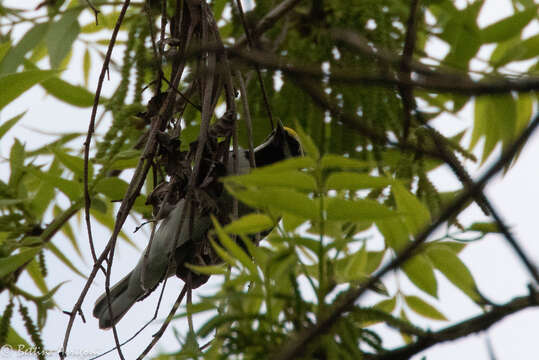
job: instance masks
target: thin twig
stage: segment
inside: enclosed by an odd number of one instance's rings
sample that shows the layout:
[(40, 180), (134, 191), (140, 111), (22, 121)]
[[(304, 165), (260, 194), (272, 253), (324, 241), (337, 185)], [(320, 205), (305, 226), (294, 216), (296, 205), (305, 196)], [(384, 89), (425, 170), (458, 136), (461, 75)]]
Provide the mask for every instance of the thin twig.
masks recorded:
[[(253, 38), (259, 37), (261, 35), (271, 28), (272, 28), (275, 23), (282, 18), (297, 5), (303, 0), (285, 0), (278, 5), (273, 9), (266, 14), (254, 27), (251, 34)], [(240, 47), (245, 45), (247, 42), (246, 36), (241, 36), (236, 43), (236, 46)]]
[[(85, 209), (85, 217), (91, 252), (94, 263), (99, 268), (98, 261), (93, 242), (90, 217), (91, 199), (89, 191), (89, 154), (92, 136), (95, 130), (95, 121), (102, 87), (105, 75), (107, 73), (115, 42), (125, 15), (130, 4), (130, 0), (125, 0), (112, 33), (111, 38), (102, 67), (94, 99), (89, 127), (84, 145), (84, 187)], [(80, 311), (80, 306), (72, 311), (70, 317), (62, 350), (59, 358), (64, 359), (71, 327), (77, 312)], [(118, 335), (115, 328), (113, 328), (115, 342), (118, 347), (118, 353), (121, 359), (123, 359), (123, 355), (119, 346)], [(108, 298), (109, 289), (106, 288)], [(110, 279), (107, 273), (107, 279)], [(110, 306), (110, 298), (108, 301)]]
[(236, 75), (240, 88), (240, 94), (242, 102), (242, 114), (246, 125), (249, 150), (249, 160), (251, 169), (256, 167), (254, 155), (253, 129), (251, 116), (249, 108), (248, 97), (243, 77), (240, 71), (236, 71)]
[[(407, 21), (405, 41), (402, 57), (401, 56), (400, 70), (405, 80), (410, 81), (411, 79), (411, 70), (410, 65), (415, 47), (416, 39), (416, 28), (419, 0), (412, 0), (410, 6), (410, 13)], [(403, 141), (407, 142), (412, 116), (412, 110), (416, 108), (415, 104), (415, 100), (413, 96), (413, 87), (401, 85), (399, 85), (398, 88), (401, 95), (403, 107), (403, 114), (404, 118), (403, 125)]]
[[(261, 91), (264, 104), (270, 122), (272, 130), (275, 128), (275, 124), (273, 118), (272, 112), (267, 95), (260, 68), (258, 64), (254, 64), (259, 84)], [(248, 45), (248, 49), (255, 49), (255, 45), (246, 21), (245, 16), (241, 2), (241, 0), (235, 0), (239, 11), (240, 17), (244, 30), (247, 40)]]
[[(121, 343), (120, 346), (123, 346), (127, 344), (137, 337), (146, 327), (152, 323), (155, 318), (156, 317), (154, 317), (145, 324), (130, 337)], [(116, 350), (116, 346), (92, 358), (88, 359), (89, 360), (95, 360), (104, 356)]]
[(95, 25), (98, 26), (98, 16), (100, 12), (93, 4), (91, 0), (85, 0), (87, 4), (92, 10), (94, 12), (95, 20)]
[(497, 224), (502, 234), (521, 260), (523, 262), (537, 284), (539, 284), (539, 273), (537, 267), (527, 255), (524, 251), (520, 246), (517, 241), (512, 235), (510, 230), (491, 203), (488, 198), (484, 197), (483, 200)]
[(137, 358), (137, 360), (142, 360), (159, 340), (168, 326), (182, 301), (186, 293), (188, 288), (185, 283), (169, 314), (156, 334), (154, 334), (151, 342), (143, 351)]
[[(71, 312), (70, 318), (66, 330), (61, 354), (61, 359), (65, 359), (65, 352), (76, 314), (80, 308), (95, 277), (103, 262), (116, 241), (130, 210), (139, 194), (147, 174), (151, 166), (152, 160), (157, 144), (156, 132), (163, 128), (165, 120), (169, 118), (169, 115), (172, 110), (174, 103), (173, 99), (175, 96), (174, 92), (170, 91), (163, 102), (158, 114), (152, 118), (151, 126), (147, 140), (141, 157), (134, 172), (134, 174), (118, 211), (113, 231), (105, 248), (95, 263), (89, 276)], [(178, 86), (180, 76), (175, 76), (173, 80), (173, 86)]]

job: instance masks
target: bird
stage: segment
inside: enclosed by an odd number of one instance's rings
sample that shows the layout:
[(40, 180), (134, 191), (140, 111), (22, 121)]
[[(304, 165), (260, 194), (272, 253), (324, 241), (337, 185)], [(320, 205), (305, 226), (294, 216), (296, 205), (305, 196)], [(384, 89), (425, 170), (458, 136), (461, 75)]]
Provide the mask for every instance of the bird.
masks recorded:
[[(105, 292), (98, 298), (93, 309), (93, 316), (99, 320), (99, 328), (108, 329), (115, 325), (137, 301), (142, 300), (157, 288), (164, 278), (176, 275), (186, 281), (186, 272), (192, 281), (191, 288), (196, 288), (207, 281), (208, 276), (193, 274), (183, 265), (193, 259), (190, 255), (197, 243), (201, 243), (213, 227), (211, 215), (197, 213), (192, 220), (191, 226), (182, 226), (181, 233), (177, 239), (175, 253), (171, 255), (171, 245), (180, 231), (181, 219), (185, 216), (186, 200), (181, 198), (173, 207), (169, 206), (168, 213), (160, 223), (156, 231), (146, 261), (143, 254), (134, 269), (115, 285), (110, 288), (110, 306)], [(288, 158), (302, 156), (303, 150), (298, 135), (293, 129), (283, 126), (280, 121), (263, 143), (254, 149), (254, 159), (257, 168), (269, 165)], [(232, 214), (233, 204), (232, 196), (223, 191), (216, 202), (219, 210)], [(245, 174), (250, 171), (249, 150), (240, 149), (238, 173)], [(234, 155), (231, 151), (227, 161), (225, 174), (233, 174)], [(255, 210), (240, 204), (239, 209), (239, 217)]]

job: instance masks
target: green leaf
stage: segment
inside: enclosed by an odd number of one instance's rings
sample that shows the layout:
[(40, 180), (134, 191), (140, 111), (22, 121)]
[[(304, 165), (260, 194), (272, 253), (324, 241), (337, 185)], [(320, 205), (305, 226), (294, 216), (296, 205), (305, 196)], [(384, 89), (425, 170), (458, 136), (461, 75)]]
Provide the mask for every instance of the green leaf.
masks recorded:
[(455, 254), (459, 254), (467, 245), (465, 243), (454, 241), (434, 241), (436, 242), (431, 242), (423, 244), (423, 249), (427, 249), (431, 247), (436, 247), (441, 246), (446, 249), (452, 250)]
[(331, 173), (326, 182), (326, 189), (343, 190), (355, 190), (373, 188), (382, 188), (393, 183), (392, 178), (376, 177), (365, 174), (361, 174), (346, 172)]
[(58, 146), (62, 146), (79, 137), (84, 134), (80, 133), (65, 133), (54, 141), (36, 149), (28, 151), (27, 153), (29, 157), (33, 156), (46, 154), (50, 154), (51, 149)]
[[(35, 194), (31, 199), (31, 203), (30, 208), (32, 212), (37, 218), (41, 218), (53, 200), (55, 195), (55, 191), (54, 187), (47, 183), (39, 180), (39, 186)], [(60, 166), (58, 161), (54, 159), (48, 171), (46, 171), (50, 174), (54, 174), (59, 172), (57, 171), (61, 171)]]
[(410, 239), (406, 226), (401, 218), (395, 217), (394, 218), (380, 219), (375, 222), (377, 227), (384, 237), (385, 244), (396, 251), (398, 253), (409, 243)]
[(327, 199), (327, 220), (334, 221), (357, 221), (370, 222), (397, 216), (397, 213), (383, 205), (373, 200), (366, 199), (352, 200), (348, 200), (337, 198)]
[(380, 302), (375, 305), (374, 304), (374, 308), (378, 309), (387, 313), (392, 313), (396, 306), (396, 299), (394, 296), (393, 298), (380, 301)]
[(94, 190), (105, 195), (112, 200), (120, 200), (124, 197), (129, 185), (124, 180), (114, 177), (108, 177), (99, 180), (96, 184)]
[(220, 246), (218, 245), (216, 241), (210, 238), (210, 242), (215, 251), (220, 258), (232, 267), (237, 267), (237, 263), (236, 259), (232, 256), (224, 249)]
[(8, 51), (12, 48), (12, 44), (11, 40), (10, 40), (0, 43), (0, 67), (2, 62), (2, 61)]
[(514, 36), (516, 36), (520, 34), (524, 27), (526, 27), (530, 21), (536, 18), (538, 9), (535, 6), (503, 19), (480, 30), (480, 38), (482, 43), (486, 43), (499, 42), (507, 40)]
[(0, 93), (0, 109), (1, 109), (36, 84), (41, 82), (53, 76), (59, 72), (56, 70), (29, 70), (24, 72), (2, 75), (0, 75), (0, 89), (3, 89)]
[(6, 120), (1, 126), (0, 124), (0, 139), (20, 120), (26, 113), (26, 111), (22, 113), (15, 116), (10, 119)]
[[(68, 220), (62, 227), (61, 230), (62, 232), (67, 238), (70, 242), (73, 248), (77, 253), (81, 259), (81, 260), (85, 261), (85, 259), (82, 253), (76, 238), (73, 230)], [(57, 217), (62, 216), (64, 211), (61, 207), (56, 204), (55, 204), (53, 208), (53, 214), (55, 218), (59, 218)], [(92, 202), (92, 205), (94, 205), (94, 202)]]
[(262, 168), (257, 168), (256, 172), (260, 174), (266, 174), (268, 175), (295, 170), (310, 169), (315, 168), (316, 164), (314, 160), (308, 157), (294, 157), (266, 166)]
[(45, 40), (48, 49), (51, 68), (58, 68), (64, 58), (68, 55), (71, 50), (72, 46), (80, 31), (80, 26), (77, 20), (80, 11), (69, 11), (64, 13), (59, 20), (51, 24)]
[[(51, 151), (56, 157), (64, 166), (70, 170), (80, 179), (82, 179), (84, 175), (84, 160), (80, 157), (75, 156), (71, 155), (66, 152), (61, 148), (57, 147), (52, 147)], [(93, 164), (89, 163), (89, 176), (91, 180), (92, 169), (92, 165)]]
[(292, 189), (312, 191), (316, 190), (317, 186), (314, 178), (306, 173), (294, 170), (277, 172), (273, 171), (269, 172), (264, 169), (255, 169), (249, 175), (229, 176), (224, 179), (225, 182), (232, 182), (246, 186), (264, 187), (273, 186), (286, 187)]
[(305, 222), (305, 219), (289, 214), (283, 214), (282, 219), (283, 223), (283, 227), (286, 232), (292, 232)]
[[(26, 33), (16, 45), (11, 48), (2, 60), (0, 64), (0, 74), (7, 74), (16, 72), (18, 66), (22, 63), (25, 56), (28, 52), (36, 48), (37, 46), (42, 40), (46, 34), (49, 25), (46, 21), (45, 23), (37, 24)], [(0, 87), (0, 88), (5, 89), (5, 87)]]
[(16, 205), (24, 203), (30, 201), (27, 199), (0, 199), (0, 208), (2, 208)]
[(319, 151), (311, 137), (307, 134), (299, 124), (300, 123), (296, 123), (296, 128), (299, 139), (302, 147), (308, 156), (309, 157), (313, 159), (319, 159), (320, 155)]
[(34, 258), (40, 250), (39, 248), (32, 248), (28, 249), (22, 250), (17, 254), (9, 256), (4, 258), (0, 258), (0, 279), (11, 273), (27, 262)]
[(471, 273), (464, 263), (460, 259), (452, 250), (442, 245), (434, 247), (429, 247), (426, 252), (426, 254), (432, 263), (445, 277), (474, 301), (478, 302), (481, 300), (477, 291), (477, 287), (474, 279)]
[(519, 61), (531, 59), (537, 57), (539, 54), (539, 35), (535, 35), (525, 40), (521, 40), (520, 37), (516, 36), (504, 42), (500, 43), (491, 55), (490, 62), (496, 68), (500, 67), (514, 61)]
[(475, 115), (474, 126), (470, 143), (470, 150), (473, 149), (481, 137), (485, 136), (485, 142), (483, 147), (482, 164), (493, 151), (497, 143), (502, 140), (504, 147), (510, 145), (515, 137), (516, 121), (516, 105), (514, 100), (511, 95), (504, 95), (502, 96), (486, 96), (477, 98), (475, 102)]
[(87, 88), (88, 84), (90, 71), (91, 65), (91, 56), (88, 48), (86, 48), (85, 51), (83, 58), (83, 74), (84, 84)]
[[(141, 154), (141, 150), (125, 150), (127, 151), (122, 151), (115, 155), (112, 161), (106, 163), (107, 168), (111, 170), (122, 170), (136, 167), (139, 161)], [(97, 163), (103, 163), (98, 158)]]
[(57, 174), (53, 175), (48, 173), (43, 172), (34, 167), (30, 166), (31, 167), (27, 167), (27, 171), (36, 177), (56, 188), (69, 197), (70, 201), (75, 201), (81, 198), (83, 193), (82, 184), (76, 181), (70, 180), (65, 179), (60, 177), (61, 174)]
[(233, 195), (246, 204), (255, 207), (264, 209), (269, 208), (282, 212), (286, 212), (306, 219), (314, 219), (319, 218), (319, 207), (318, 202), (313, 200), (306, 195), (289, 189), (277, 189), (267, 188), (262, 191), (242, 190), (236, 190), (231, 186), (227, 186), (228, 191)]
[(479, 30), (477, 24), (477, 17), (482, 5), (482, 1), (476, 1), (460, 11), (456, 15), (451, 17), (447, 24), (445, 24), (443, 33), (439, 36), (449, 44), (450, 50), (444, 60), (444, 63), (450, 67), (462, 70), (467, 70), (470, 61), (478, 51), (481, 44), (479, 40)]
[(24, 163), (25, 155), (25, 149), (18, 139), (15, 140), (10, 150), (10, 158), (9, 158), (11, 174), (10, 173), (9, 184), (14, 187), (18, 184), (20, 179), (23, 172)]
[(331, 154), (327, 154), (322, 157), (320, 162), (320, 166), (324, 169), (340, 168), (341, 169), (364, 169), (369, 167), (373, 165), (373, 162), (362, 161), (337, 155)]
[(411, 234), (415, 235), (421, 231), (425, 227), (429, 224), (431, 220), (429, 211), (423, 203), (416, 197), (407, 190), (404, 187), (401, 183), (395, 182), (392, 187), (392, 192), (396, 202), (397, 208), (402, 215), (403, 213), (404, 220)]
[(66, 103), (78, 107), (85, 108), (93, 106), (95, 95), (83, 87), (71, 84), (57, 77), (55, 77), (42, 82), (41, 85), (49, 94)]
[(359, 250), (354, 253), (348, 258), (346, 266), (344, 270), (344, 274), (347, 280), (351, 281), (354, 280), (362, 279), (366, 277), (367, 259), (367, 253), (365, 244), (364, 243), (360, 250)]
[(405, 301), (409, 308), (418, 314), (431, 319), (436, 320), (447, 321), (448, 319), (438, 310), (433, 306), (429, 304), (423, 300), (419, 297), (415, 296), (404, 296)]
[(437, 297), (437, 283), (434, 272), (433, 265), (426, 256), (422, 254), (418, 254), (406, 261), (402, 267), (403, 271), (407, 276), (417, 287), (433, 297)]
[(223, 247), (243, 265), (248, 270), (250, 274), (254, 276), (258, 276), (257, 267), (248, 255), (236, 242), (232, 240), (220, 225), (218, 221), (212, 215), (212, 219), (214, 226), (215, 230)]
[[(4, 344), (1, 345), (8, 345), (14, 349), (16, 349), (20, 351), (27, 351), (31, 352), (33, 348), (35, 351), (35, 347), (31, 347), (11, 326), (9, 326), (6, 339)], [(0, 322), (2, 318), (0, 315)]]
[(217, 0), (212, 2), (212, 10), (214, 14), (216, 20), (217, 20), (221, 19), (221, 16), (223, 12), (224, 8), (228, 1), (226, 0)]
[(368, 251), (367, 254), (367, 262), (365, 270), (366, 273), (369, 274), (373, 273), (380, 265), (383, 258), (385, 254), (385, 250), (381, 250), (383, 251)]
[(225, 226), (224, 231), (228, 233), (237, 234), (253, 234), (261, 232), (269, 229), (273, 227), (274, 223), (272, 219), (268, 216), (263, 214), (249, 214), (240, 218)]
[(484, 233), (499, 233), (501, 232), (497, 223), (495, 222), (475, 222), (469, 226), (467, 230), (472, 231), (476, 231)]
[(32, 279), (34, 283), (38, 288), (40, 290), (42, 294), (47, 294), (49, 291), (42, 273), (39, 265), (35, 258), (30, 261), (30, 262), (25, 268), (29, 275)]
[[(93, 106), (95, 95), (83, 87), (79, 86), (73, 85), (57, 77), (53, 77), (42, 82), (41, 85), (50, 95), (68, 104), (79, 107), (89, 107)], [(38, 70), (38, 67), (29, 61), (25, 61), (25, 66), (30, 70)]]
[(187, 263), (183, 264), (189, 269), (194, 271), (199, 274), (210, 275), (223, 275), (227, 273), (228, 271), (227, 267), (224, 265), (212, 265), (200, 266)]

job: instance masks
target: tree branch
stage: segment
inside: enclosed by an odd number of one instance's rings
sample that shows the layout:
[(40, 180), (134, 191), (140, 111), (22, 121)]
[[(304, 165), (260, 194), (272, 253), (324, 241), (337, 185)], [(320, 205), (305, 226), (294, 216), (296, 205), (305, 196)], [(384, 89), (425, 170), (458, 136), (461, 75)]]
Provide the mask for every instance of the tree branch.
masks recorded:
[(539, 293), (533, 291), (527, 296), (518, 297), (502, 305), (494, 306), (493, 309), (485, 313), (466, 320), (433, 333), (427, 333), (415, 342), (393, 350), (377, 355), (366, 356), (366, 360), (405, 360), (418, 353), (432, 346), (443, 342), (456, 340), (474, 333), (486, 330), (491, 326), (506, 317), (517, 312), (530, 307), (539, 305)]
[[(258, 37), (268, 30), (279, 20), (298, 4), (301, 0), (285, 0), (270, 11), (258, 22), (251, 33), (252, 37)], [(247, 39), (246, 34), (238, 39), (235, 45), (237, 47), (243, 47), (247, 43)]]
[(286, 75), (307, 77), (345, 84), (367, 86), (384, 86), (388, 87), (403, 86), (408, 86), (434, 92), (447, 93), (456, 93), (466, 95), (487, 95), (504, 94), (514, 92), (531, 92), (539, 90), (539, 77), (529, 77), (522, 79), (510, 79), (503, 77), (492, 77), (487, 80), (476, 81), (465, 75), (457, 73), (438, 73), (434, 71), (425, 72), (417, 75), (414, 79), (409, 79), (401, 72), (390, 74), (381, 73), (377, 74), (363, 74), (360, 69), (349, 68), (342, 70), (335, 68), (328, 73), (321, 70), (319, 65), (298, 65), (288, 58), (283, 56), (276, 56), (272, 53), (254, 50), (247, 52), (237, 47), (228, 47), (223, 50), (219, 45), (214, 43), (201, 48), (193, 49), (185, 55), (189, 59), (203, 52), (213, 51), (217, 52), (226, 51), (230, 59), (236, 58), (251, 66), (257, 64), (269, 70), (278, 70)]

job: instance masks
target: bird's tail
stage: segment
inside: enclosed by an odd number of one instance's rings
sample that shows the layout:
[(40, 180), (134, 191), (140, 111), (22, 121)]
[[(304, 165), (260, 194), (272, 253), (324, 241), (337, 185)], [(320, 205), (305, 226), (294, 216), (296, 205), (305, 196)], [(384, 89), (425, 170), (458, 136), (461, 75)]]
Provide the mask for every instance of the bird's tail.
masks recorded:
[(132, 294), (132, 291), (128, 291), (130, 278), (132, 273), (130, 273), (110, 289), (110, 311), (109, 308), (106, 293), (102, 294), (96, 301), (93, 312), (93, 316), (99, 319), (99, 327), (102, 329), (106, 329), (110, 328), (120, 320), (123, 316), (133, 305), (139, 298), (141, 294)]

